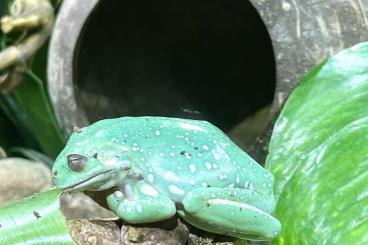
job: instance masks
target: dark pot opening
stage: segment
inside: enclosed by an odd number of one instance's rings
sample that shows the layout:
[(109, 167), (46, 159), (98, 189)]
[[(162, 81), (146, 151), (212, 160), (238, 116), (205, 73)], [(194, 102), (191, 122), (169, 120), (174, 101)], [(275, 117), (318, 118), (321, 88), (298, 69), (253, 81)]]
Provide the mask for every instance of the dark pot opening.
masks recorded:
[[(163, 0), (159, 1), (147, 0), (128, 1), (110, 0), (101, 2), (84, 27), (84, 32), (79, 41), (79, 51), (75, 65), (75, 82), (77, 98), (91, 123), (103, 118), (148, 115), (177, 117), (207, 120), (227, 132), (262, 108), (272, 103), (275, 87), (275, 63), (271, 41), (266, 28), (256, 10), (248, 0), (193, 0), (177, 1)], [(262, 124), (267, 119), (263, 117)]]

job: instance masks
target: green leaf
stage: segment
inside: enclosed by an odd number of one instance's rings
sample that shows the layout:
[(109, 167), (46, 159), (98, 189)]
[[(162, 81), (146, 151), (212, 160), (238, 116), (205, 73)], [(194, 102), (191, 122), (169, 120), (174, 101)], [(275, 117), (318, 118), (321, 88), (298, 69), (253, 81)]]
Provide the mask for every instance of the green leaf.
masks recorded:
[(64, 217), (60, 210), (60, 197), (61, 191), (55, 188), (48, 191), (36, 194), (30, 197), (21, 199), (10, 203), (5, 206), (0, 208), (0, 244), (4, 245), (23, 244), (38, 244), (61, 245), (72, 245), (76, 244), (73, 240), (69, 232), (69, 230)]
[(40, 150), (50, 157), (55, 158), (65, 144), (65, 139), (62, 134), (59, 126), (52, 111), (48, 97), (44, 86), (44, 82), (46, 79), (46, 67), (47, 47), (44, 47), (40, 50), (39, 50), (33, 61), (29, 71), (25, 74), (23, 83), (12, 92), (6, 95), (0, 93), (0, 108), (10, 120), (26, 143), (27, 147)]
[(278, 201), (275, 213), (282, 223), (282, 231), (279, 237), (273, 242), (276, 244), (368, 244), (368, 108), (368, 43), (362, 43), (339, 53), (312, 70), (292, 93), (287, 101), (275, 126), (270, 145), (270, 150), (266, 166), (275, 176), (275, 194)]
[[(21, 123), (23, 128), (28, 128), (31, 133), (27, 137), (34, 137), (37, 141), (42, 151), (51, 158), (55, 158), (65, 144), (65, 139), (62, 134), (58, 124), (51, 109), (49, 101), (44, 87), (46, 63), (44, 59), (46, 56), (46, 50), (44, 49), (39, 52), (34, 60), (34, 64), (32, 67), (32, 72), (28, 72), (25, 76), (25, 82), (12, 92), (11, 96), (16, 107), (15, 112), (11, 114), (14, 120)], [(42, 74), (40, 78), (35, 74)], [(19, 126), (17, 129), (20, 130)]]

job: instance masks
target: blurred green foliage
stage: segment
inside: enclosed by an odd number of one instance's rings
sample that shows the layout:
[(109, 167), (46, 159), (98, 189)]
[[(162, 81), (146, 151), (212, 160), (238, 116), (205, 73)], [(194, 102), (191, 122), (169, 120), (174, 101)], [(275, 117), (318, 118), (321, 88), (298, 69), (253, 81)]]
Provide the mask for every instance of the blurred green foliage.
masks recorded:
[[(24, 75), (24, 82), (12, 92), (8, 94), (0, 93), (0, 141), (6, 150), (15, 146), (21, 146), (37, 150), (54, 159), (65, 143), (65, 139), (62, 134), (59, 126), (52, 111), (45, 86), (46, 84), (47, 44), (42, 49), (38, 51), (33, 59), (27, 67), (27, 71)], [(19, 33), (8, 37), (2, 34), (0, 38), (1, 50), (17, 42), (18, 38), (23, 34)]]
[(330, 58), (310, 72), (290, 95), (275, 125), (270, 145), (266, 167), (275, 175), (275, 195), (277, 199), (276, 216), (282, 223), (282, 232), (272, 244), (368, 244), (368, 224), (367, 220), (368, 194), (368, 91), (368, 43), (363, 43), (345, 50)]
[(0, 233), (0, 244), (4, 245), (25, 244), (38, 244), (61, 245), (74, 245), (76, 244), (71, 237), (69, 228), (67, 224), (64, 216), (60, 209), (60, 200), (61, 190), (54, 188), (47, 191), (35, 194), (29, 197), (14, 201), (5, 206), (0, 209), (1, 228)]

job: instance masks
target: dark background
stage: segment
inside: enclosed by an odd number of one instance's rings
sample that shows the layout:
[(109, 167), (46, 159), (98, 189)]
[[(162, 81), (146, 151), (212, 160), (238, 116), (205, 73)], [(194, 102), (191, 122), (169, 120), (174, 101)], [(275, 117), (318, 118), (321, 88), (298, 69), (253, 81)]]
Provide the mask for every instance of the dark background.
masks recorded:
[(0, 14), (3, 15), (4, 13), (5, 5), (5, 1), (4, 0), (0, 0)]

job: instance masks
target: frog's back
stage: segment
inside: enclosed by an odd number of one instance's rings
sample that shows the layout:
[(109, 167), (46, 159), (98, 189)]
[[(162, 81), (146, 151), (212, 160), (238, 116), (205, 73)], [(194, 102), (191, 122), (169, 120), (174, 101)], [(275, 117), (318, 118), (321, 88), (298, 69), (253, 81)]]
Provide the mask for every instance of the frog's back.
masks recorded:
[(273, 177), (230, 140), (220, 129), (205, 121), (159, 117), (124, 117), (122, 118), (104, 120), (96, 123), (92, 126), (98, 130), (103, 130), (110, 142), (124, 146), (129, 150), (128, 154), (133, 160), (134, 165), (144, 172), (145, 177), (153, 186), (171, 195), (172, 199), (179, 200), (185, 192), (196, 187), (206, 187), (211, 186), (245, 188), (254, 189), (267, 196), (272, 194)]

